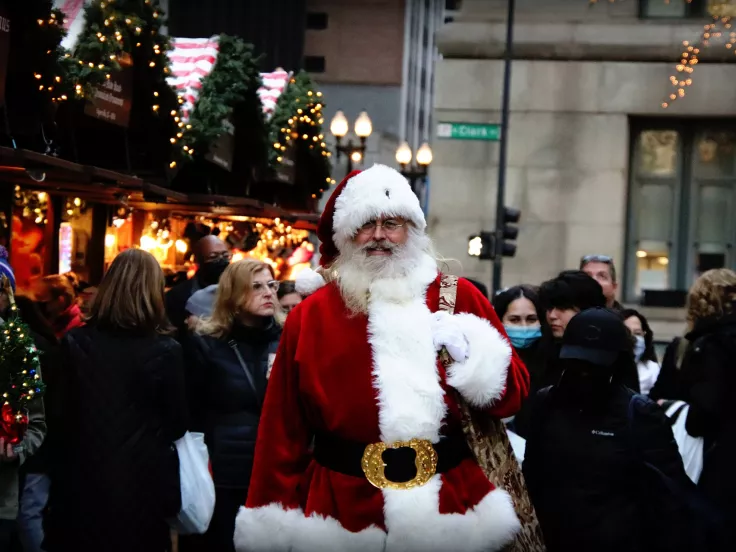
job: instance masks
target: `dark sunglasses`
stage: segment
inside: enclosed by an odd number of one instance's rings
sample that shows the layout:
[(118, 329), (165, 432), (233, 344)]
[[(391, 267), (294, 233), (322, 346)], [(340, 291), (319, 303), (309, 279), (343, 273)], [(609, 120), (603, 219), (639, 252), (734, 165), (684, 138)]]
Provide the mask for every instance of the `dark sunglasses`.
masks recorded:
[(609, 256), (603, 255), (586, 255), (581, 258), (580, 265), (581, 269), (589, 263), (594, 262), (598, 262), (607, 264), (612, 265), (613, 263), (613, 258)]

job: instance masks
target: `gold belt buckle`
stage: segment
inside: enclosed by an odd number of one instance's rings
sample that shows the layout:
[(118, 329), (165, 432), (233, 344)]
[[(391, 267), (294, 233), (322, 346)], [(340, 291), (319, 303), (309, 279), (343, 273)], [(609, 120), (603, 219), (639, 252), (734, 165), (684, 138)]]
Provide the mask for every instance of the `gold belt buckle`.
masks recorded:
[[(393, 489), (404, 490), (425, 485), (436, 474), (438, 458), (437, 453), (429, 440), (419, 439), (413, 439), (409, 441), (401, 441), (390, 444), (382, 443), (371, 444), (366, 447), (362, 458), (361, 465), (366, 478), (371, 484), (380, 489)], [(382, 455), (387, 449), (412, 448), (416, 453), (415, 465), (418, 473), (412, 480), (405, 482), (394, 482), (387, 479), (385, 475), (385, 465)]]

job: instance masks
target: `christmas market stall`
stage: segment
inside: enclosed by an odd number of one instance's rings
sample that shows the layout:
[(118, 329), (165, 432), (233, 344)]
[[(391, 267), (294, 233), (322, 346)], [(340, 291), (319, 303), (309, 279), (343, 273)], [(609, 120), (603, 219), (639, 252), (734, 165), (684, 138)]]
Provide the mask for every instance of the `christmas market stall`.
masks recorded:
[(185, 277), (194, 271), (191, 254), (194, 242), (206, 234), (217, 234), (229, 244), (236, 258), (251, 256), (269, 263), (281, 279), (292, 278), (312, 259), (317, 202), (334, 182), (330, 177), (330, 156), (322, 129), (324, 97), (307, 74), (280, 69), (264, 73), (254, 47), (236, 36), (218, 35), (203, 40), (166, 37), (164, 14), (157, 0), (30, 0), (9, 4), (2, 16), (13, 22), (5, 42), (0, 40), (0, 61), (8, 60), (0, 83), (0, 103), (6, 119), (0, 133), (0, 240), (8, 247), (21, 291), (45, 274), (75, 272), (82, 281), (97, 283), (116, 254), (132, 246), (152, 251), (168, 275)]

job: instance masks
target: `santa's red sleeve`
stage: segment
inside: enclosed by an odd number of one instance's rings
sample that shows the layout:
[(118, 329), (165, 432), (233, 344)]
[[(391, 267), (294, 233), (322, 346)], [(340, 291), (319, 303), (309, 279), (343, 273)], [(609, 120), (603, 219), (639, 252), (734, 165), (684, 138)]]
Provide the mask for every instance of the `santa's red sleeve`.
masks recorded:
[(251, 480), (246, 505), (240, 509), (237, 517), (234, 539), (236, 550), (259, 549), (260, 543), (279, 544), (279, 526), (286, 526), (302, 517), (297, 490), (301, 478), (305, 472), (311, 458), (310, 446), (312, 438), (299, 397), (299, 374), (296, 351), (301, 322), (300, 318), (301, 310), (296, 308), (288, 317), (270, 377), (260, 421)]
[(504, 328), (489, 301), (478, 289), (465, 279), (459, 278), (454, 318), (461, 327), (468, 342), (468, 358), (463, 362), (455, 362), (448, 370), (448, 384), (456, 388), (472, 406), (486, 410), (495, 417), (502, 418), (513, 416), (520, 408), (529, 391), (529, 376), (526, 367), (511, 345)]

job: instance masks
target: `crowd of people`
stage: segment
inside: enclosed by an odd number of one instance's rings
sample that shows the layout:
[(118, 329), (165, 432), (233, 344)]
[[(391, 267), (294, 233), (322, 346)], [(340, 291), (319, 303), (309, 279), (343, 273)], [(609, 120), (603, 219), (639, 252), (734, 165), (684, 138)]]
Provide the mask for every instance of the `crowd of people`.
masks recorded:
[[(14, 297), (41, 353), (43, 376), (48, 388), (41, 408), (29, 413), (29, 426), (21, 448), (0, 443), (0, 550), (38, 551), (273, 551), (315, 552), (323, 550), (366, 552), (534, 550), (565, 551), (726, 551), (736, 544), (736, 511), (730, 465), (736, 455), (736, 420), (730, 406), (736, 385), (730, 363), (736, 350), (736, 273), (727, 269), (708, 270), (695, 281), (687, 299), (687, 332), (670, 344), (661, 362), (656, 356), (653, 332), (643, 313), (617, 303), (617, 269), (611, 256), (587, 255), (580, 265), (538, 285), (522, 284), (489, 296), (470, 280), (448, 278), (439, 269), (419, 203), (403, 176), (385, 166), (350, 174), (334, 191), (319, 222), (320, 267), (291, 282), (278, 282), (270, 265), (251, 258), (234, 262), (226, 243), (210, 235), (195, 245), (196, 275), (167, 291), (157, 260), (140, 249), (127, 250), (116, 257), (94, 294), (83, 295), (73, 274), (43, 278), (31, 297)], [(172, 536), (168, 522), (181, 508), (178, 456), (172, 444), (188, 430), (205, 433), (216, 494), (215, 511), (205, 535)], [(524, 441), (521, 488), (493, 475), (501, 464), (478, 453), (468, 433), (468, 410), (504, 424), (487, 426), (491, 441), (506, 431)], [(686, 471), (667, 408), (674, 400), (687, 403), (686, 434), (702, 441), (702, 469), (695, 477)], [(13, 282), (12, 266), (0, 258), (0, 272)], [(519, 507), (528, 491), (533, 513)], [(0, 293), (0, 311), (7, 312), (10, 300)], [(533, 540), (537, 522), (542, 536)]]

